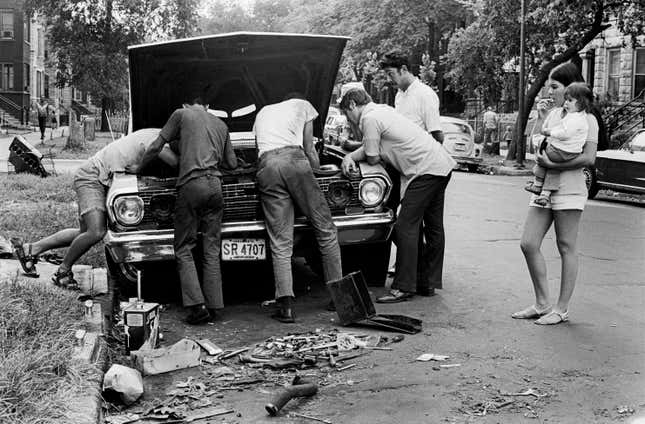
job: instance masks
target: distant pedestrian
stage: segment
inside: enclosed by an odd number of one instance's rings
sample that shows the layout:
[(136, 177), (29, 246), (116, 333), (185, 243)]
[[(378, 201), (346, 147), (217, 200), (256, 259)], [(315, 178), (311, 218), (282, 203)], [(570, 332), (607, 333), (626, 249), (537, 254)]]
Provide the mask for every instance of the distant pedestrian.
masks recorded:
[(37, 116), (39, 128), (41, 133), (41, 142), (45, 139), (45, 132), (47, 119), (49, 114), (49, 106), (45, 98), (41, 98), (40, 103), (35, 103), (35, 107), (37, 112)]
[(497, 129), (499, 121), (498, 115), (493, 111), (492, 107), (488, 106), (486, 111), (483, 115), (484, 135), (484, 150), (492, 154), (499, 155), (499, 141), (497, 138)]
[[(221, 225), (224, 209), (220, 169), (222, 166), (232, 169), (237, 167), (237, 159), (232, 146), (227, 126), (222, 120), (207, 111), (209, 106), (201, 96), (194, 97), (187, 93), (186, 103), (181, 108), (174, 111), (155, 140), (147, 149), (142, 160), (142, 167), (158, 155), (166, 144), (178, 138), (176, 147), (179, 157), (174, 226), (174, 250), (181, 285), (183, 305), (189, 311), (184, 321), (190, 325), (199, 324), (216, 318), (216, 310), (224, 307), (220, 261)], [(202, 254), (201, 261), (202, 273), (198, 272), (193, 254), (198, 241), (198, 234), (201, 230)]]
[(503, 136), (503, 139), (506, 143), (506, 148), (507, 150), (510, 149), (510, 146), (512, 142), (512, 130), (511, 126), (507, 126)]
[[(589, 129), (582, 153), (567, 162), (553, 162), (546, 154), (538, 152), (535, 158), (538, 164), (548, 169), (560, 170), (560, 189), (551, 195), (551, 201), (545, 206), (536, 203), (537, 194), (532, 195), (521, 241), (521, 248), (526, 260), (535, 293), (535, 304), (512, 314), (513, 319), (536, 319), (535, 324), (557, 324), (568, 320), (568, 307), (576, 283), (578, 268), (577, 238), (580, 219), (587, 199), (587, 192), (583, 167), (594, 165), (597, 147), (606, 145), (606, 136), (603, 121), (596, 109), (586, 116)], [(548, 98), (538, 101), (537, 108), (540, 117), (555, 125), (561, 122), (565, 88), (572, 83), (584, 81), (577, 67), (571, 63), (565, 63), (552, 69), (547, 82)], [(556, 242), (562, 261), (560, 289), (557, 302), (552, 308), (549, 297), (549, 283), (547, 277), (546, 261), (541, 251), (542, 242), (552, 223), (555, 227)]]

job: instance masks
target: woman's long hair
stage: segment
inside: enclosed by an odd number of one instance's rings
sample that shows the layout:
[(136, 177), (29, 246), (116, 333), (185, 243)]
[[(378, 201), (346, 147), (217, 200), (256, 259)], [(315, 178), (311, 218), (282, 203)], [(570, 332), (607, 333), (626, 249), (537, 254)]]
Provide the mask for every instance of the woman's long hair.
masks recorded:
[[(570, 62), (566, 62), (555, 67), (549, 75), (550, 78), (562, 84), (566, 87), (575, 82), (584, 82), (584, 79), (581, 74), (580, 71), (576, 65)], [(597, 150), (599, 151), (607, 149), (609, 145), (605, 123), (597, 106), (593, 105), (591, 112), (597, 120), (599, 130), (598, 135), (598, 145)]]

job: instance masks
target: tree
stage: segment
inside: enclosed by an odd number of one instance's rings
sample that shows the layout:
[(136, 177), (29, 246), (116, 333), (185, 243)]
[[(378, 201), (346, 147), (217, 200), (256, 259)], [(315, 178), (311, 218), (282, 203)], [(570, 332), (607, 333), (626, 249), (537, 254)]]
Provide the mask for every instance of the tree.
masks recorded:
[[(578, 52), (605, 29), (614, 24), (635, 43), (638, 36), (643, 33), (643, 17), (645, 13), (645, 2), (639, 0), (527, 0), (526, 33), (526, 60), (528, 87), (524, 103), (524, 114), (518, 117), (516, 123), (516, 136), (506, 159), (516, 159), (516, 143), (525, 141), (523, 136), (530, 111), (537, 95), (546, 81), (551, 70), (559, 64), (578, 58)], [(450, 77), (458, 85), (480, 95), (487, 94), (494, 98), (500, 87), (499, 77), (504, 73), (504, 65), (518, 57), (520, 40), (519, 2), (512, 0), (483, 0), (477, 20), (464, 30), (457, 32), (450, 41), (447, 58), (451, 68)]]
[(56, 68), (56, 84), (61, 87), (70, 85), (88, 93), (94, 98), (100, 99), (102, 112), (102, 132), (107, 130), (107, 112), (116, 106), (127, 102), (127, 46), (136, 43), (190, 35), (196, 19), (196, 8), (198, 0), (149, 0), (141, 1), (119, 0), (28, 0), (24, 7), (28, 13), (36, 12), (46, 18), (51, 56), (50, 64)]

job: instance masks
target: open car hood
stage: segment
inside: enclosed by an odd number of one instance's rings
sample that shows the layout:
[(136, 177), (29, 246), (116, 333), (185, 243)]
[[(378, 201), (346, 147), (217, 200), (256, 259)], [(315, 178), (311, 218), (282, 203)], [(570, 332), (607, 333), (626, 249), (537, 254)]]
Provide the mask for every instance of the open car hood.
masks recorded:
[[(193, 38), (129, 47), (131, 107), (133, 130), (151, 127), (162, 127), (174, 110), (182, 106), (184, 92), (202, 94), (212, 110), (222, 111), (227, 116), (223, 118), (231, 132), (251, 131), (257, 112), (265, 105), (282, 101), (286, 94), (297, 91), (304, 95), (320, 114), (314, 123), (314, 135), (321, 138), (324, 124), (343, 49), (349, 38), (329, 36), (239, 32)], [(252, 111), (240, 116), (233, 117), (233, 112), (254, 104)]]

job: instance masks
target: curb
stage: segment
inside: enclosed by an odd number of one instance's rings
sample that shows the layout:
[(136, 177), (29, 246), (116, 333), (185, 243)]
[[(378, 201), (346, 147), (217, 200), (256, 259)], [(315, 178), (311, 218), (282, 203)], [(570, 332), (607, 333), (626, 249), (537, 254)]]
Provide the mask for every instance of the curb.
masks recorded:
[(490, 166), (490, 173), (495, 175), (512, 176), (529, 176), (533, 175), (532, 170), (528, 168), (520, 169), (512, 167), (504, 166)]
[(83, 377), (91, 388), (82, 395), (72, 400), (71, 405), (76, 417), (75, 424), (95, 424), (103, 422), (102, 405), (102, 386), (103, 378), (108, 362), (108, 348), (105, 334), (109, 331), (111, 324), (111, 317), (114, 294), (113, 287), (109, 282), (105, 268), (92, 269), (91, 277), (95, 283), (108, 285), (108, 292), (95, 299), (90, 307), (86, 301), (84, 321), (86, 331), (77, 335), (78, 346), (74, 350), (73, 357), (76, 367), (86, 369)]

